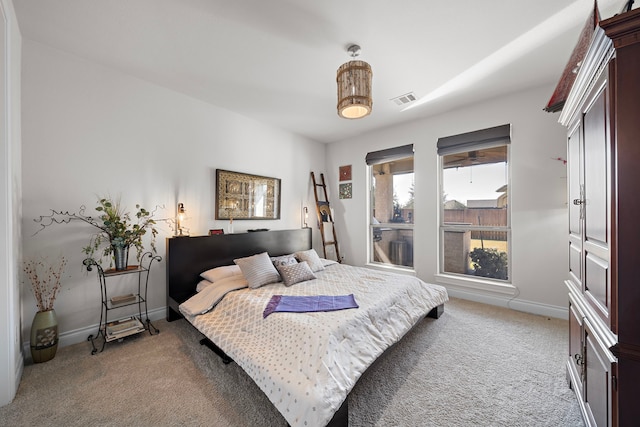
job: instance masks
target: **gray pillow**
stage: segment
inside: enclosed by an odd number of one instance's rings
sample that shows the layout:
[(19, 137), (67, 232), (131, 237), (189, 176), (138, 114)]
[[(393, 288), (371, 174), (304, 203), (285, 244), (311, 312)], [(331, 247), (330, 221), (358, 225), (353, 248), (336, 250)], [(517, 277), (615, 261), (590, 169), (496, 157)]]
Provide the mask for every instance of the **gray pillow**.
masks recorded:
[(252, 256), (233, 260), (234, 263), (239, 266), (244, 276), (247, 280), (250, 288), (255, 289), (267, 284), (278, 282), (280, 281), (280, 276), (270, 259), (267, 252), (263, 252)]
[(298, 263), (298, 262), (294, 255), (285, 255), (281, 256), (275, 257), (270, 257), (275, 267), (290, 265)]
[(307, 262), (305, 261), (289, 265), (282, 265), (277, 267), (285, 286), (290, 286), (297, 283), (309, 280), (315, 279), (316, 277), (310, 268)]

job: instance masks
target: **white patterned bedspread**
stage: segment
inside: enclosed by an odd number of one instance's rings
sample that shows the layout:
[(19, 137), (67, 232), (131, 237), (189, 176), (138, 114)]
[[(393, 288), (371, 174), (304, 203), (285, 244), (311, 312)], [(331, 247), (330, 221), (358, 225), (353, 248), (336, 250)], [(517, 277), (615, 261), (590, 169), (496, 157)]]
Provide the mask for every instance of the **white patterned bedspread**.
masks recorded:
[[(333, 264), (316, 273), (317, 279), (286, 287), (281, 283), (267, 285), (257, 289), (244, 289), (228, 293), (211, 312), (187, 319), (245, 370), (292, 426), (325, 426), (339, 408), (363, 372), (390, 346), (396, 342), (433, 308), (448, 301), (445, 287), (426, 283), (414, 277), (389, 273), (341, 264)], [(262, 313), (272, 295), (341, 295), (354, 293), (359, 308), (327, 312), (301, 313), (273, 313), (264, 320)]]

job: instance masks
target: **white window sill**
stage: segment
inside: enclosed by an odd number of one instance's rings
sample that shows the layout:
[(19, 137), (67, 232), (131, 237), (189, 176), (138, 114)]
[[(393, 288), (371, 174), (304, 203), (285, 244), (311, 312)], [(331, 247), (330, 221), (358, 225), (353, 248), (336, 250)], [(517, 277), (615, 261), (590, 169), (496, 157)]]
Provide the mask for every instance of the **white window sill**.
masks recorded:
[(436, 274), (435, 276), (436, 283), (457, 289), (466, 290), (472, 290), (496, 293), (496, 294), (513, 296), (518, 294), (517, 288), (511, 284), (473, 277), (466, 277), (454, 275), (440, 274)]
[(417, 274), (414, 269), (410, 267), (405, 267), (380, 263), (367, 263), (365, 266), (368, 268), (384, 271), (414, 276)]

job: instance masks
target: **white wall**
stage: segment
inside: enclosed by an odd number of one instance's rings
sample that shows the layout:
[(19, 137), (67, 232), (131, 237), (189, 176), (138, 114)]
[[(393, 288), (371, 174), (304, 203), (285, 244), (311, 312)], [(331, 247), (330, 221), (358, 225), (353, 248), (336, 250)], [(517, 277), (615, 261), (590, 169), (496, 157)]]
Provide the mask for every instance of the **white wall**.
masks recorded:
[[(337, 188), (338, 167), (344, 165), (353, 164), (353, 199), (332, 198), (332, 205), (336, 212), (338, 238), (341, 244), (341, 251), (348, 263), (363, 265), (367, 263), (367, 170), (364, 160), (367, 152), (413, 143), (415, 148), (415, 237), (414, 259), (417, 275), (425, 281), (438, 283), (438, 161), (436, 143), (438, 138), (509, 123), (512, 128), (510, 193), (511, 197), (512, 253), (510, 271), (513, 284), (520, 293), (508, 306), (518, 309), (561, 317), (566, 316), (567, 296), (563, 283), (567, 262), (566, 166), (556, 158), (566, 158), (566, 130), (557, 123), (558, 115), (547, 113), (542, 110), (554, 88), (550, 86), (530, 90), (448, 112), (441, 115), (400, 125), (381, 131), (334, 143), (328, 146), (326, 176), (333, 189)], [(513, 296), (457, 286), (449, 286), (450, 294), (505, 306)], [(367, 120), (374, 120), (376, 114), (372, 114)]]
[[(148, 209), (165, 204), (158, 217), (173, 217), (177, 201), (185, 203), (191, 235), (203, 235), (211, 228), (226, 228), (226, 222), (214, 221), (214, 172), (220, 168), (282, 178), (282, 220), (235, 222), (236, 231), (261, 227), (280, 229), (301, 227), (301, 206), (310, 206), (310, 224), (315, 224), (309, 171), (325, 172), (335, 213), (341, 252), (348, 264), (366, 265), (367, 211), (365, 154), (372, 151), (411, 143), (415, 144), (416, 196), (415, 262), (419, 278), (437, 283), (438, 198), (436, 140), (441, 137), (507, 123), (512, 123), (512, 279), (520, 293), (510, 306), (529, 311), (562, 316), (566, 311), (566, 293), (563, 286), (566, 262), (566, 241), (565, 166), (555, 158), (565, 156), (565, 131), (557, 122), (557, 116), (541, 111), (553, 87), (531, 90), (325, 146), (102, 66), (25, 39), (23, 46), (22, 111), (23, 242), (25, 256), (63, 254), (68, 260), (63, 289), (56, 303), (63, 345), (84, 340), (98, 322), (100, 306), (99, 288), (95, 273), (83, 273), (81, 248), (87, 243), (91, 229), (81, 224), (58, 225), (35, 234), (39, 226), (32, 220), (52, 209), (76, 211), (82, 204), (93, 210), (96, 195), (121, 195), (124, 205), (132, 207), (138, 202)], [(165, 296), (165, 261), (152, 270), (149, 304), (155, 318), (164, 316)], [(353, 164), (353, 199), (337, 199), (339, 166)], [(22, 289), (22, 333), (26, 342), (36, 304), (27, 289)], [(450, 287), (451, 294), (506, 305), (505, 295)], [(164, 256), (164, 239), (173, 232), (163, 225), (157, 243), (159, 255)], [(320, 251), (318, 232), (314, 231), (314, 243)]]
[[(301, 227), (301, 207), (314, 205), (309, 171), (324, 171), (325, 145), (260, 123), (236, 114), (31, 41), (25, 40), (23, 48), (23, 169), (24, 195), (23, 216), (25, 257), (40, 254), (63, 255), (68, 258), (63, 290), (55, 304), (63, 345), (85, 339), (89, 328), (98, 324), (100, 309), (100, 293), (95, 273), (83, 273), (81, 248), (87, 244), (92, 228), (82, 224), (65, 224), (45, 229), (34, 236), (39, 226), (32, 220), (52, 209), (76, 211), (84, 204), (94, 214), (96, 195), (121, 195), (123, 204), (133, 210), (137, 202), (149, 210), (158, 204), (167, 208), (158, 212), (158, 217), (174, 217), (177, 202), (184, 202), (188, 218), (183, 224), (191, 230), (191, 235), (204, 235), (212, 228), (226, 228), (227, 222), (214, 220), (215, 168), (281, 178), (282, 182), (281, 221), (234, 221), (236, 232), (252, 228), (288, 229)], [(152, 270), (149, 301), (155, 317), (164, 317), (165, 297), (165, 260)], [(23, 290), (23, 335), (28, 339), (28, 328), (36, 310), (33, 296)], [(158, 254), (165, 256), (165, 239), (172, 231), (159, 223)]]
[(23, 367), (23, 360), (20, 347), (20, 336), (19, 263), (21, 248), (20, 206), (21, 198), (20, 127), (20, 91), (21, 37), (11, 0), (0, 0), (0, 147), (0, 168), (2, 172), (0, 176), (0, 407), (12, 402), (17, 390)]

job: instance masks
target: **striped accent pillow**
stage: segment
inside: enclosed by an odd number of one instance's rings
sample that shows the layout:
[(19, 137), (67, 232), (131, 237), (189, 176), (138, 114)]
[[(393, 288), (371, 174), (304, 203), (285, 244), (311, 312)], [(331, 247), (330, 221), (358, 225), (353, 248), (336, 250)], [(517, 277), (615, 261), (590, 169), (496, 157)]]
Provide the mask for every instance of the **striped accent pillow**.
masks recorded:
[(247, 280), (250, 288), (255, 289), (267, 284), (278, 282), (281, 280), (280, 276), (273, 264), (267, 252), (263, 252), (252, 256), (233, 260), (234, 263), (239, 266), (244, 276)]

